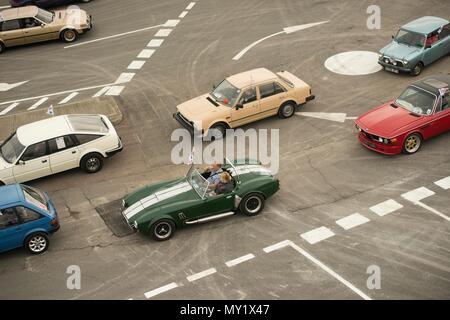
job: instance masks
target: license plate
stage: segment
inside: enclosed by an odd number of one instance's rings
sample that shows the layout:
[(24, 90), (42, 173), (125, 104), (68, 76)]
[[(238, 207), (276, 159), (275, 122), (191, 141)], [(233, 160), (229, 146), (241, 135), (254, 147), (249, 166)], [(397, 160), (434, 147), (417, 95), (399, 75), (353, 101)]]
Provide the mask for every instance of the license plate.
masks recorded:
[(363, 141), (364, 144), (372, 148), (376, 148), (376, 145), (367, 141)]
[(399, 73), (399, 70), (397, 69), (392, 68), (388, 67), (385, 67), (385, 70), (391, 72), (395, 73)]

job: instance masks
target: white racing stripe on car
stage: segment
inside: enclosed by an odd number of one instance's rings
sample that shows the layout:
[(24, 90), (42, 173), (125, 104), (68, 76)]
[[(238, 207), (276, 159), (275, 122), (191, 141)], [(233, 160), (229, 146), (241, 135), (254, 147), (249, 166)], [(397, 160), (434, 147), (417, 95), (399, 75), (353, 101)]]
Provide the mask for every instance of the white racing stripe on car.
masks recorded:
[(236, 168), (236, 170), (232, 169), (230, 171), (236, 175), (241, 175), (250, 173), (254, 173), (258, 172), (262, 174), (264, 174), (271, 175), (271, 174), (270, 170), (260, 165), (244, 165), (246, 166), (241, 166)]

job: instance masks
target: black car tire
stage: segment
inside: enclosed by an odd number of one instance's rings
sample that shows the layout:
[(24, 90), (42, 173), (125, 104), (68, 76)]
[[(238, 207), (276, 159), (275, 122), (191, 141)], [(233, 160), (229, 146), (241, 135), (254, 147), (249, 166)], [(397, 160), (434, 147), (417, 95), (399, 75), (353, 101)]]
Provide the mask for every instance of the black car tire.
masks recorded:
[(0, 186), (5, 186), (6, 184), (4, 182), (0, 181)]
[(25, 241), (24, 246), (31, 254), (40, 254), (48, 250), (49, 245), (49, 241), (48, 237), (45, 233), (39, 232), (31, 234), (27, 237)]
[(67, 43), (71, 43), (76, 41), (78, 37), (78, 34), (76, 30), (72, 29), (66, 29), (61, 33), (61, 37), (62, 41), (66, 42)]
[(278, 113), (278, 116), (283, 119), (289, 118), (293, 116), (296, 110), (296, 106), (293, 102), (289, 101), (280, 106)]
[(171, 238), (173, 235), (175, 231), (175, 224), (172, 220), (166, 219), (162, 219), (157, 221), (150, 227), (150, 231), (153, 238), (157, 241), (165, 241)]
[(410, 75), (414, 76), (418, 76), (422, 72), (423, 68), (424, 67), (422, 62), (418, 62), (411, 70)]
[(241, 201), (239, 208), (242, 213), (247, 216), (253, 216), (257, 215), (262, 212), (264, 208), (265, 202), (264, 196), (255, 192), (244, 197)]
[(406, 137), (403, 143), (402, 152), (405, 154), (413, 154), (417, 152), (420, 148), (423, 140), (421, 135), (417, 133), (412, 133)]
[(98, 172), (102, 169), (103, 163), (103, 156), (97, 153), (89, 153), (82, 158), (80, 167), (87, 173), (94, 173)]
[(0, 43), (0, 54), (2, 54), (5, 50), (5, 46), (1, 41)]

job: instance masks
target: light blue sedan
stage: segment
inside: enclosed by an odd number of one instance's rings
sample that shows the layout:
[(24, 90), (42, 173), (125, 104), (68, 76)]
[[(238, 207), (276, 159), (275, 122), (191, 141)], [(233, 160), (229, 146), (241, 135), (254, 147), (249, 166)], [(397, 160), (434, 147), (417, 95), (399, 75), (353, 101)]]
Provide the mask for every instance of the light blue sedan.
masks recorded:
[(449, 21), (441, 18), (429, 16), (426, 16), (410, 22), (404, 25), (400, 28), (390, 44), (381, 49), (378, 63), (383, 66), (385, 70), (396, 73), (403, 72), (408, 72), (415, 77), (420, 74), (424, 67), (432, 63), (450, 53), (450, 25)]

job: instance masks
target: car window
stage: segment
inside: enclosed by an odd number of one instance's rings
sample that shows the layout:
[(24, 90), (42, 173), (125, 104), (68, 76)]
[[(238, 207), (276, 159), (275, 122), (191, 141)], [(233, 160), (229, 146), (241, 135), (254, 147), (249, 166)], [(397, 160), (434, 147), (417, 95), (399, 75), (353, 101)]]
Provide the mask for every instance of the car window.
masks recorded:
[(14, 20), (4, 21), (2, 25), (2, 30), (3, 32), (7, 31), (11, 31), (20, 29), (21, 27), (19, 22), (20, 21), (16, 19)]
[(257, 88), (251, 88), (249, 89), (248, 89), (243, 92), (241, 97), (239, 103), (243, 105), (248, 103), (253, 102), (257, 100), (256, 89)]
[(285, 91), (278, 83), (273, 82), (271, 83), (260, 85), (259, 90), (260, 90), (261, 98), (262, 99), (273, 95), (278, 94)]
[(19, 220), (15, 212), (14, 208), (7, 208), (5, 209), (1, 209), (0, 212), (0, 230), (5, 229), (9, 227), (14, 226), (19, 224)]
[(443, 39), (449, 36), (450, 36), (450, 23), (444, 26), (443, 27), (440, 33), (439, 34), (439, 40)]
[(441, 112), (442, 111), (448, 109), (450, 106), (449, 102), (450, 98), (450, 96), (448, 92), (445, 96), (442, 96)]
[(31, 28), (36, 27), (41, 25), (42, 24), (35, 19), (33, 18), (24, 18), (26, 19), (22, 19), (22, 24), (23, 28)]
[(22, 206), (18, 206), (17, 208), (16, 206), (16, 212), (20, 222), (21, 224), (37, 220), (43, 217), (42, 215), (28, 208)]
[(75, 136), (79, 144), (84, 144), (90, 142), (99, 138), (103, 136), (101, 135), (95, 135), (79, 134), (75, 135)]
[(285, 92), (285, 89), (279, 84), (275, 82), (274, 83), (274, 88), (275, 94), (277, 94)]
[(66, 136), (62, 137), (59, 137), (48, 141), (49, 145), (50, 154), (62, 151), (74, 147), (76, 144), (73, 140), (71, 136)]
[(35, 159), (47, 155), (47, 150), (46, 143), (45, 141), (43, 142), (37, 143), (28, 147), (24, 153), (21, 158), (22, 161), (27, 161)]

